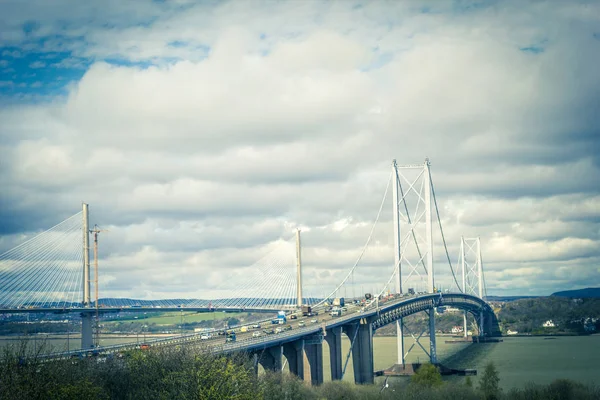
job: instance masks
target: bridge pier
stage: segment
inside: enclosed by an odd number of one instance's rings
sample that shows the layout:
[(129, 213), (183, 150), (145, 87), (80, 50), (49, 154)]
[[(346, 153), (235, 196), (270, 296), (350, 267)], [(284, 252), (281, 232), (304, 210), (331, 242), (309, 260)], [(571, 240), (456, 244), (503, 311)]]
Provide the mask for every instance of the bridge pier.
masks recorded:
[(329, 346), (330, 367), (331, 371), (331, 380), (341, 380), (342, 378), (343, 367), (342, 360), (342, 349), (341, 345), (342, 333), (342, 327), (338, 326), (333, 328), (327, 329), (325, 338)]
[(397, 363), (401, 365), (405, 365), (404, 342), (404, 336), (403, 331), (404, 329), (403, 318), (399, 318), (396, 322), (397, 349), (398, 357)]
[(81, 322), (82, 326), (81, 335), (81, 349), (90, 349), (94, 347), (93, 338), (93, 318), (91, 313), (81, 313)]
[(296, 341), (283, 344), (283, 354), (286, 358), (288, 362), (291, 373), (297, 376), (302, 380), (304, 380), (304, 341), (305, 340), (301, 339)]
[[(305, 340), (304, 345), (304, 351), (307, 358), (308, 364), (310, 371), (310, 380), (311, 384), (315, 386), (323, 383), (323, 362), (322, 339), (320, 340)], [(306, 373), (305, 376), (306, 379)]]
[(430, 347), (430, 364), (437, 364), (437, 352), (435, 330), (435, 309), (431, 308), (428, 313), (429, 315), (429, 325)]
[(270, 370), (276, 372), (281, 372), (282, 368), (283, 346), (277, 344), (276, 346), (265, 348), (258, 360), (265, 370)]
[(363, 318), (358, 325), (348, 325), (344, 326), (347, 335), (351, 338), (355, 338), (352, 347), (352, 354), (355, 384), (374, 384), (374, 370), (373, 347), (373, 331), (371, 323), (366, 319)]
[(484, 320), (484, 315), (483, 311), (480, 311), (480, 313), (479, 336), (484, 336), (485, 329)]
[(257, 353), (253, 353), (252, 355), (253, 363), (253, 367), (254, 375), (257, 376), (258, 376), (258, 372), (259, 358)]

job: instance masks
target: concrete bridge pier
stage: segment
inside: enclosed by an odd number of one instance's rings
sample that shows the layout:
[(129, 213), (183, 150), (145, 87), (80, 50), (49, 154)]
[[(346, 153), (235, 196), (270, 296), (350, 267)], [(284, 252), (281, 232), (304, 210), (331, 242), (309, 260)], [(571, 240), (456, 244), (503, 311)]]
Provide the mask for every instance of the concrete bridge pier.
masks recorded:
[[(310, 371), (310, 381), (312, 385), (319, 385), (323, 383), (323, 361), (322, 338), (319, 340), (306, 340), (304, 344), (304, 353), (305, 353)], [(308, 374), (305, 374), (305, 378), (306, 378)]]
[(283, 344), (283, 354), (286, 358), (288, 362), (291, 373), (299, 377), (300, 379), (304, 380), (304, 341), (305, 340), (301, 339), (296, 341)]
[(436, 335), (435, 320), (435, 309), (431, 308), (428, 313), (429, 315), (429, 325), (430, 347), (430, 364), (437, 364), (437, 353), (436, 338), (435, 333)]
[(255, 376), (258, 376), (258, 370), (259, 360), (257, 352), (252, 354), (253, 364), (253, 369)]
[(333, 328), (327, 329), (325, 339), (329, 346), (330, 353), (329, 354), (330, 358), (331, 380), (342, 380), (342, 370), (343, 366), (341, 341), (342, 337), (342, 327), (338, 326)]
[(279, 345), (267, 348), (259, 355), (259, 362), (265, 370), (269, 370), (277, 372), (281, 372), (282, 368), (283, 346)]
[(81, 338), (81, 349), (91, 349), (94, 347), (93, 338), (93, 318), (91, 313), (81, 313), (81, 321), (82, 325)]
[(373, 346), (373, 330), (369, 319), (363, 318), (358, 325), (348, 325), (344, 327), (347, 334), (350, 338), (355, 338), (352, 348), (352, 354), (355, 384), (374, 384), (374, 369)]

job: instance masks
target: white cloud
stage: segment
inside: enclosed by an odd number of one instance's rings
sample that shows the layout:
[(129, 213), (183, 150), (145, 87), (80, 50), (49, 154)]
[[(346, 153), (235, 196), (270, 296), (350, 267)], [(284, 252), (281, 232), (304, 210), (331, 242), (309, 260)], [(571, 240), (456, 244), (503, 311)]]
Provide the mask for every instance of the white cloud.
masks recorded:
[[(249, 2), (230, 2), (214, 7), (192, 4), (184, 11), (157, 4), (135, 7), (118, 3), (131, 17), (106, 9), (88, 26), (80, 23), (90, 17), (89, 7), (77, 6), (70, 14), (73, 21), (62, 34), (85, 39), (51, 44), (47, 50), (68, 45), (77, 57), (60, 65), (83, 67), (87, 56), (97, 57), (81, 79), (69, 87), (65, 100), (0, 108), (0, 158), (7, 161), (0, 175), (3, 190), (4, 248), (19, 239), (7, 233), (46, 227), (75, 211), (81, 200), (90, 202), (94, 221), (112, 231), (103, 236), (106, 294), (175, 297), (174, 292), (192, 296), (224, 279), (214, 272), (220, 268), (240, 269), (253, 263), (268, 244), (298, 225), (304, 227), (306, 285), (315, 289), (334, 286), (354, 263), (368, 235), (386, 184), (392, 157), (403, 163), (421, 163), (426, 156), (431, 157), (433, 178), (452, 261), (456, 262), (460, 236), (481, 236), (488, 277), (488, 291), (498, 293), (546, 293), (578, 282), (574, 275), (587, 277), (588, 286), (600, 284), (598, 244), (600, 237), (598, 127), (597, 105), (600, 82), (595, 66), (600, 62), (598, 42), (592, 35), (594, 4), (552, 6), (515, 3), (463, 13), (453, 11), (451, 3), (438, 3), (432, 13), (420, 13), (418, 5), (371, 3), (355, 10), (346, 3), (274, 3), (266, 10)], [(387, 281), (393, 264), (389, 200), (355, 279), (370, 289)], [(441, 284), (448, 287), (452, 282), (439, 235), (436, 231), (436, 270)], [(17, 29), (25, 18), (21, 10), (10, 8), (12, 19), (1, 37), (18, 43), (24, 39)], [(57, 30), (53, 11), (40, 6), (36, 17), (42, 27), (33, 36)], [(535, 45), (545, 50), (535, 55), (518, 49)], [(128, 62), (153, 62), (151, 67), (129, 66)], [(119, 66), (101, 61), (110, 57), (123, 61)]]

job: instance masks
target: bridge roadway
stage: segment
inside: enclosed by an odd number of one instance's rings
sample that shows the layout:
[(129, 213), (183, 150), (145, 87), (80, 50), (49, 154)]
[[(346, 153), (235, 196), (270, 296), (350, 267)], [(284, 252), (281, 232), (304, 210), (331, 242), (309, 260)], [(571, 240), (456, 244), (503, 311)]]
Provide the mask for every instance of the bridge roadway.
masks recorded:
[[(237, 341), (225, 343), (225, 337), (217, 335), (208, 340), (200, 340), (201, 334), (191, 334), (175, 337), (154, 339), (144, 342), (152, 346), (168, 346), (186, 344), (198, 345), (213, 353), (247, 352), (254, 357), (256, 366), (260, 363), (265, 369), (282, 370), (282, 354), (288, 359), (292, 373), (304, 378), (304, 358), (308, 359), (310, 367), (310, 380), (315, 384), (322, 383), (322, 340), (326, 339), (330, 348), (330, 361), (333, 379), (341, 379), (343, 374), (342, 367), (341, 340), (342, 332), (350, 338), (353, 357), (355, 379), (356, 383), (368, 383), (373, 381), (373, 364), (372, 335), (375, 330), (408, 315), (446, 305), (464, 309), (473, 314), (487, 336), (494, 336), (499, 334), (497, 322), (489, 305), (477, 297), (458, 293), (437, 294), (398, 297), (386, 302), (373, 302), (365, 309), (348, 304), (348, 311), (342, 317), (332, 317), (321, 310), (318, 316), (289, 320), (292, 330), (270, 335), (262, 333), (257, 337), (253, 337), (253, 331), (237, 334)], [(100, 353), (113, 353), (139, 348), (139, 344), (123, 344), (94, 349)], [(50, 354), (46, 357), (60, 358), (88, 353), (90, 350), (74, 351)], [(280, 325), (263, 325), (261, 329), (274, 329)], [(192, 311), (187, 308), (176, 308), (179, 310)], [(152, 310), (170, 311), (164, 308)], [(306, 326), (298, 326), (301, 320)], [(310, 322), (315, 319), (319, 320), (315, 323)]]

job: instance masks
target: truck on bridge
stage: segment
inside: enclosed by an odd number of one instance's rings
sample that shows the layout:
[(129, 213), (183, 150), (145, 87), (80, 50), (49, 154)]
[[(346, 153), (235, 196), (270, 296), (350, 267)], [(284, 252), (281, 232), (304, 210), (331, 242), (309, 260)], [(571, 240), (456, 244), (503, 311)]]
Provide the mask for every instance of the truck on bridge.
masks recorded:
[(279, 311), (277, 317), (270, 322), (273, 324), (285, 324), (287, 321), (287, 319), (285, 311)]
[(333, 301), (332, 305), (335, 307), (343, 307), (345, 304), (345, 299), (343, 298), (335, 298)]
[(303, 305), (301, 308), (302, 312), (302, 316), (312, 316), (312, 309), (311, 307), (307, 305)]

